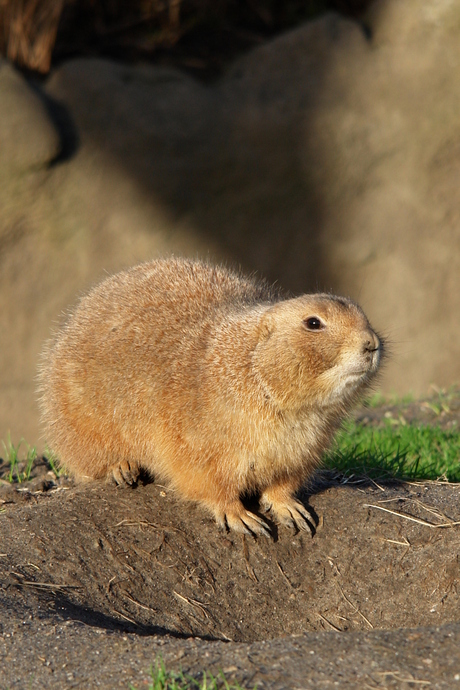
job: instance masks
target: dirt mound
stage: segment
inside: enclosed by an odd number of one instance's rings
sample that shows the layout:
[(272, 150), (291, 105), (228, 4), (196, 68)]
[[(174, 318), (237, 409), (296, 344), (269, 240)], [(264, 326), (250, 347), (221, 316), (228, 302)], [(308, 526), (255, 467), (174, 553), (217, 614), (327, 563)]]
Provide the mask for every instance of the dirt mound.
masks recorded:
[[(194, 505), (179, 502), (165, 487), (152, 483), (125, 490), (101, 484), (75, 486), (71, 480), (55, 477), (45, 461), (34, 464), (30, 479), (14, 485), (0, 479), (0, 688), (72, 687), (137, 688), (148, 686), (149, 668), (160, 654), (169, 669), (188, 671), (198, 678), (204, 669), (216, 675), (221, 670), (244, 687), (303, 688), (411, 687), (407, 683), (450, 689), (460, 681), (460, 534), (459, 485), (438, 482), (381, 484), (358, 478), (348, 480), (323, 473), (304, 498), (316, 527), (314, 537), (281, 528), (273, 540), (221, 533), (208, 515)], [(363, 424), (377, 425), (389, 416), (455, 428), (460, 418), (456, 397), (443, 406), (437, 399), (356, 411)], [(8, 467), (0, 463), (0, 477), (7, 477)]]
[[(163, 487), (151, 484), (127, 491), (101, 485), (74, 487), (65, 481), (53, 487), (51, 480), (38, 477), (20, 491), (7, 487), (0, 491), (3, 513), (0, 517), (0, 603), (3, 613), (0, 625), (0, 687), (81, 687), (121, 688), (147, 686), (150, 667), (160, 655), (169, 668), (189, 672), (198, 678), (204, 669), (216, 675), (221, 670), (244, 687), (337, 687), (400, 687), (402, 682), (423, 682), (437, 688), (451, 688), (460, 675), (460, 623), (448, 625), (459, 618), (460, 528), (442, 526), (459, 520), (459, 486), (432, 483), (385, 486), (325, 482), (308, 499), (319, 526), (313, 538), (281, 528), (273, 541), (219, 533), (213, 521), (198, 508), (177, 502)], [(429, 626), (408, 631), (407, 626)]]
[(33, 495), (26, 506), (8, 510), (1, 517), (1, 565), (10, 596), (21, 599), (25, 591), (32, 592), (43, 606), (55, 605), (64, 618), (78, 618), (91, 624), (126, 628), (136, 631), (248, 642), (315, 630), (365, 630), (406, 626), (437, 625), (458, 620), (460, 531), (446, 526), (459, 520), (458, 485), (421, 484), (393, 486), (326, 484), (309, 498), (313, 520), (319, 525), (313, 538), (280, 527), (273, 541), (220, 533), (211, 519), (198, 507), (178, 502), (167, 489), (152, 483), (129, 491), (103, 485), (92, 485)]

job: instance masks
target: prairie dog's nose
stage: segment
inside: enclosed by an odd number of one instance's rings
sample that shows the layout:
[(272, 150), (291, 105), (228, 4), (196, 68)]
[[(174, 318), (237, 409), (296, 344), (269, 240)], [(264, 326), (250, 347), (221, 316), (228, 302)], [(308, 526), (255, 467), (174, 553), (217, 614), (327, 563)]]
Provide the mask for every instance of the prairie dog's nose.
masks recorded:
[(366, 335), (364, 343), (364, 352), (374, 352), (380, 349), (381, 345), (380, 341), (376, 333), (371, 330), (369, 330)]

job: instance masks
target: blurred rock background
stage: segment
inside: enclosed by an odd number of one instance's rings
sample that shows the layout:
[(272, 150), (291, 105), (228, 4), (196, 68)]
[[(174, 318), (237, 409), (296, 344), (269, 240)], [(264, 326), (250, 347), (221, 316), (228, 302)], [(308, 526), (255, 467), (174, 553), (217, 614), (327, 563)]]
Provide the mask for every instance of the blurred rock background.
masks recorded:
[(296, 293), (320, 289), (344, 294), (359, 300), (374, 326), (391, 340), (392, 355), (379, 384), (385, 393), (427, 393), (431, 384), (445, 388), (460, 381), (460, 4), (454, 0), (397, 0), (314, 2), (263, 0), (59, 0), (0, 0), (0, 217), (0, 436), (41, 446), (34, 380), (41, 345), (79, 295), (107, 274), (142, 260), (172, 252), (224, 261), (258, 273)]

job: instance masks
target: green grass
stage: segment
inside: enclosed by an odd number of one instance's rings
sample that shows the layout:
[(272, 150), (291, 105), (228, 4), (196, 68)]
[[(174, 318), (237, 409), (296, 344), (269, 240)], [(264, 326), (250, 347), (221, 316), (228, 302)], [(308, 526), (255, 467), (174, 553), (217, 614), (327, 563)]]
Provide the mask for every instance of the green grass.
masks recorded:
[[(1, 441), (6, 455), (6, 461), (10, 468), (6, 479), (11, 483), (15, 482), (20, 483), (29, 480), (35, 459), (37, 458), (36, 447), (30, 447), (22, 438), (16, 446), (12, 443), (10, 434), (8, 434), (7, 442)], [(21, 446), (26, 446), (26, 451), (25, 458), (20, 459), (20, 450)]]
[(413, 402), (415, 398), (412, 393), (408, 393), (402, 396), (396, 394), (387, 396), (385, 396), (382, 392), (378, 391), (367, 397), (363, 402), (363, 406), (370, 408), (377, 408), (386, 405), (396, 405), (403, 406)]
[[(6, 474), (3, 478), (10, 483), (21, 483), (30, 480), (32, 471), (34, 464), (38, 457), (35, 446), (29, 446), (22, 437), (17, 445), (12, 444), (10, 433), (6, 441), (1, 441), (4, 451), (5, 461), (9, 468)], [(66, 470), (58, 465), (56, 458), (52, 452), (46, 449), (44, 458), (48, 464), (49, 468), (54, 474), (58, 479)]]
[(44, 457), (48, 464), (50, 469), (54, 474), (56, 478), (58, 478), (63, 475), (66, 475), (67, 473), (66, 469), (62, 466), (60, 466), (56, 456), (53, 451), (47, 446), (45, 448)]
[[(182, 671), (178, 672), (167, 671), (165, 667), (164, 663), (161, 659), (156, 662), (155, 667), (150, 668), (150, 680), (147, 690), (242, 690), (241, 686), (237, 683), (229, 683), (222, 672), (216, 677), (209, 673), (203, 672), (201, 680), (197, 680), (191, 676), (184, 674)], [(137, 690), (136, 686), (130, 685), (130, 690)]]
[(448, 430), (421, 424), (416, 425), (394, 424), (394, 420), (389, 420), (384, 427), (372, 427), (360, 425), (354, 422), (348, 422), (337, 437), (335, 445), (327, 455), (325, 461), (326, 467), (335, 469), (347, 476), (359, 474), (364, 474), (372, 477), (426, 480), (443, 479), (452, 482), (460, 482), (460, 432), (456, 430)]
[[(458, 398), (460, 394), (460, 390), (458, 386), (452, 386), (448, 388), (438, 388), (432, 384), (430, 397), (424, 401), (424, 405), (431, 409), (436, 415), (450, 411), (450, 404), (452, 400)], [(364, 406), (370, 408), (377, 408), (386, 405), (404, 407), (412, 403), (418, 401), (413, 393), (409, 392), (403, 395), (393, 394), (385, 395), (380, 391), (376, 391), (363, 401)]]

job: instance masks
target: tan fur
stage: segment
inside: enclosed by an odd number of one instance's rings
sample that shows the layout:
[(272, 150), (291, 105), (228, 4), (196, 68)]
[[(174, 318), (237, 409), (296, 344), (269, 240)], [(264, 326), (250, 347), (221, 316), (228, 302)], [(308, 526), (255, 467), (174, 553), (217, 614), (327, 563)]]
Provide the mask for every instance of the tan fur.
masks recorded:
[[(200, 502), (214, 513), (218, 523), (240, 531), (267, 532), (264, 520), (244, 508), (240, 496), (257, 491), (263, 508), (271, 510), (276, 520), (306, 528), (308, 514), (294, 495), (318, 465), (344, 415), (375, 374), (381, 358), (382, 344), (359, 307), (349, 300), (319, 293), (282, 301), (264, 285), (217, 267), (189, 260), (167, 259), (144, 264), (106, 279), (81, 300), (69, 320), (46, 349), (40, 370), (41, 404), (47, 441), (65, 466), (80, 479), (113, 476), (117, 482), (134, 482), (141, 466), (170, 483), (182, 497)], [(315, 316), (323, 327), (312, 331), (305, 321)]]

